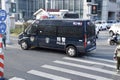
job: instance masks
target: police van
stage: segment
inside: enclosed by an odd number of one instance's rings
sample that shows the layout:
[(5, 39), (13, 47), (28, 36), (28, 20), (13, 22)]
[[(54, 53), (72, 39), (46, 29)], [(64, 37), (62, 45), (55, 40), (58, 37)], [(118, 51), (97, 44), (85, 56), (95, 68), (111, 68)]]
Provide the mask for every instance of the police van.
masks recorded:
[(25, 50), (30, 49), (32, 47), (38, 47), (47, 48), (63, 50), (65, 51), (67, 55), (73, 57), (73, 56), (77, 56), (78, 54), (88, 52), (92, 50), (96, 49), (96, 42), (95, 25), (89, 20), (71, 19), (48, 19), (44, 20), (35, 20), (32, 24), (27, 27), (25, 31), (22, 32), (19, 36), (18, 42), (22, 49)]

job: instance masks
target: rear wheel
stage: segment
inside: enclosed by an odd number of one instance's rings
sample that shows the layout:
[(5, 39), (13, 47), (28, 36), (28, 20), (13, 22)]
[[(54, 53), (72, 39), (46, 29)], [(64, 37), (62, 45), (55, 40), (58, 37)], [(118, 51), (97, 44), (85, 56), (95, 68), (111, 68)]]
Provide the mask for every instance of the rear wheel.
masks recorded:
[(115, 43), (112, 41), (110, 41), (110, 45), (114, 45)]
[(20, 46), (21, 44), (21, 48), (24, 50), (27, 50), (29, 47), (26, 41), (21, 41)]
[(113, 31), (110, 31), (109, 34), (111, 36), (115, 35), (114, 34)]
[(101, 25), (100, 30), (101, 32), (103, 30)]
[(77, 56), (77, 49), (73, 46), (68, 46), (66, 49), (66, 54), (71, 57), (73, 57)]

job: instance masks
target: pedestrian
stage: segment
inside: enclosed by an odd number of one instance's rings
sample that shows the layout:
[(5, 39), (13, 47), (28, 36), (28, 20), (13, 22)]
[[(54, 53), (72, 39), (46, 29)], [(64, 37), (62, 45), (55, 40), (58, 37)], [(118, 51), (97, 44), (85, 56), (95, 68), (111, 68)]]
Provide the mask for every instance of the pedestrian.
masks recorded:
[(117, 68), (117, 72), (120, 71), (120, 44), (118, 45), (117, 46), (114, 52), (114, 58), (117, 62), (116, 67)]
[(3, 35), (2, 33), (2, 40), (4, 49), (6, 49), (6, 31)]

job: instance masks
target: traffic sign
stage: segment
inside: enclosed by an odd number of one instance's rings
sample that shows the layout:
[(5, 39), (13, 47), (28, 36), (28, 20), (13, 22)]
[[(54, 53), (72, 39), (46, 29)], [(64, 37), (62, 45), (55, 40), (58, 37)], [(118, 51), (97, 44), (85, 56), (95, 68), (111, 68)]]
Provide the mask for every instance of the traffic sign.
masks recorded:
[(4, 34), (6, 30), (6, 25), (3, 21), (1, 24), (0, 22), (0, 34)]
[(5, 10), (0, 9), (0, 21), (5, 21), (7, 16), (7, 14)]

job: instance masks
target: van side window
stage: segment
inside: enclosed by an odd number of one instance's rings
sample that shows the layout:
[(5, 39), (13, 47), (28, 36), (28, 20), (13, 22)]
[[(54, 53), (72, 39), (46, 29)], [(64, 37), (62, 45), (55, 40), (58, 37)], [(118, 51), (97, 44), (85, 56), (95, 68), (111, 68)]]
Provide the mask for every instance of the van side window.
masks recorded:
[[(78, 38), (82, 39), (83, 37), (83, 27), (77, 26), (69, 26), (71, 27), (66, 26), (64, 27), (60, 26), (59, 28), (58, 26), (58, 36), (69, 37)], [(78, 27), (79, 27), (79, 28), (78, 29)]]
[(39, 31), (38, 35), (47, 36), (56, 36), (56, 27), (51, 25), (40, 25), (38, 31), (39, 29)]

